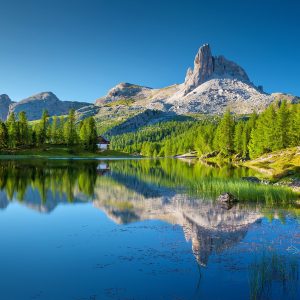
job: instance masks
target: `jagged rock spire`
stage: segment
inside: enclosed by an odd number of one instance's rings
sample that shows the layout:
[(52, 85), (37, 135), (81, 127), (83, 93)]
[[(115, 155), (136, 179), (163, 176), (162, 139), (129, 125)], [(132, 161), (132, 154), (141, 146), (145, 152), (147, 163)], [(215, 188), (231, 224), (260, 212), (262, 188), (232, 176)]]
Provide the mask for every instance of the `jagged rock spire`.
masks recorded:
[(186, 94), (188, 93), (196, 87), (204, 82), (212, 75), (213, 71), (213, 58), (211, 52), (210, 47), (207, 43), (201, 47), (200, 48), (195, 58), (194, 63), (194, 68), (192, 71), (189, 67), (185, 81), (185, 88), (184, 93)]
[(206, 45), (201, 46), (195, 58), (194, 62), (194, 66), (193, 70), (189, 68), (186, 75), (184, 86), (184, 96), (190, 92), (197, 87), (212, 77), (227, 78), (231, 78), (246, 82), (250, 82), (245, 70), (235, 63), (228, 60), (223, 56), (212, 56), (211, 50), (209, 44), (204, 44)]

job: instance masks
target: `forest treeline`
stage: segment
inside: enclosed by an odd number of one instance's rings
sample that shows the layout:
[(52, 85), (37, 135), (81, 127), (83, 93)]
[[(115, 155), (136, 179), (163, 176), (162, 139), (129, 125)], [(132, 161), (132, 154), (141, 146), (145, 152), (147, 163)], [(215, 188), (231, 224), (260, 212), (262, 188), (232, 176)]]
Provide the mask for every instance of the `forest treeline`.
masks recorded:
[(229, 110), (221, 117), (206, 118), (199, 121), (175, 122), (177, 121), (162, 123), (146, 127), (135, 133), (129, 133), (113, 137), (111, 140), (111, 145), (113, 149), (133, 153), (140, 153), (146, 156), (172, 156), (186, 153), (191, 151), (195, 151), (200, 155), (216, 152), (225, 157), (236, 155), (245, 159), (249, 158), (253, 159), (265, 153), (286, 148), (300, 145), (300, 104), (289, 105), (285, 100), (281, 102), (270, 106), (259, 115), (255, 113), (243, 118), (232, 115)]
[(26, 113), (22, 111), (17, 115), (11, 113), (6, 121), (0, 123), (0, 150), (33, 147), (41, 147), (46, 144), (65, 145), (70, 146), (77, 145), (81, 145), (83, 149), (94, 151), (97, 147), (97, 133), (95, 121), (93, 117), (89, 117), (78, 123), (76, 121), (75, 111), (73, 109), (69, 111), (68, 116), (54, 116), (50, 118), (48, 112), (44, 111), (40, 120), (31, 124), (27, 121)]

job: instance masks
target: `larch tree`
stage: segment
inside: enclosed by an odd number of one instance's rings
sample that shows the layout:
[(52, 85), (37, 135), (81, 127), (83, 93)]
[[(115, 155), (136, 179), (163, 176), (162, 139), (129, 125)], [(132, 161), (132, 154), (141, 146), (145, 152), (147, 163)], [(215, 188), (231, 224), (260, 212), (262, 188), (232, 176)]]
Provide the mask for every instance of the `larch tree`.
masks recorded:
[(64, 133), (66, 144), (70, 146), (74, 145), (77, 141), (77, 134), (75, 121), (76, 123), (75, 110), (73, 109), (72, 108), (69, 112), (66, 123), (65, 122), (64, 129)]
[(239, 121), (235, 127), (234, 138), (234, 149), (235, 153), (240, 154), (244, 153), (243, 152), (243, 137), (244, 127), (244, 123), (245, 122), (241, 121), (240, 122)]
[(43, 145), (47, 140), (48, 136), (47, 137), (49, 122), (49, 115), (47, 110), (44, 110), (41, 118), (38, 125), (37, 135), (38, 143), (39, 145)]
[(9, 143), (8, 136), (8, 131), (6, 125), (1, 120), (0, 123), (0, 148), (3, 149), (7, 148), (8, 146), (8, 141)]
[(27, 114), (23, 111), (21, 111), (18, 115), (19, 136), (19, 144), (24, 146), (30, 144), (30, 132), (28, 122), (26, 115)]
[(14, 112), (12, 112), (9, 116), (6, 122), (8, 133), (8, 144), (10, 148), (12, 148), (16, 147), (17, 143), (18, 129), (16, 120)]
[(289, 122), (289, 118), (290, 114), (287, 105), (286, 101), (282, 101), (276, 115), (275, 133), (275, 137), (274, 146), (273, 150), (276, 150), (285, 148), (288, 146), (289, 138), (288, 134)]
[(216, 139), (217, 139), (215, 142), (220, 152), (227, 156), (231, 155), (233, 153), (234, 147), (234, 121), (229, 110), (227, 110), (221, 120), (217, 129)]

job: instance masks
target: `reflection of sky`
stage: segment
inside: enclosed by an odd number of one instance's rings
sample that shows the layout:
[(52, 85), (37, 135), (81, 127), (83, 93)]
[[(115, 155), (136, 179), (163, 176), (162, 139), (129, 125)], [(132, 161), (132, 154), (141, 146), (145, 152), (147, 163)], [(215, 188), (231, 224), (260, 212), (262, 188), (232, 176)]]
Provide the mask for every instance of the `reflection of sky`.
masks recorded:
[[(201, 277), (192, 251), (191, 242), (186, 242), (181, 226), (155, 220), (137, 222), (126, 225), (115, 224), (100, 210), (96, 209), (90, 204), (60, 205), (50, 214), (40, 214), (19, 204), (15, 203), (0, 213), (0, 228), (6, 228), (1, 232), (0, 280), (1, 296), (5, 299), (26, 299), (39, 294), (41, 299), (87, 299), (95, 294), (100, 299), (124, 298), (145, 299), (145, 294), (151, 299), (165, 298), (200, 299), (217, 299), (218, 297), (234, 299), (241, 299), (242, 294), (248, 300), (249, 290), (249, 266), (252, 260), (263, 252), (273, 251), (286, 256), (288, 261), (300, 258), (285, 250), (292, 244), (299, 245), (299, 225), (295, 219), (287, 218), (285, 224), (277, 220), (270, 222), (265, 219), (250, 226), (241, 240), (219, 253), (212, 251), (206, 267), (200, 269)], [(14, 288), (17, 282), (18, 288)], [(218, 285), (216, 290), (216, 280)]]
[[(67, 173), (64, 182), (54, 181), (60, 184), (51, 190), (33, 188), (29, 183), (23, 198), (18, 200), (16, 189), (11, 202), (3, 189), (0, 193), (0, 227), (2, 231), (0, 238), (1, 251), (0, 260), (0, 282), (1, 298), (10, 299), (89, 299), (96, 294), (98, 299), (146, 299), (145, 294), (150, 299), (216, 299), (220, 298), (241, 299), (241, 295), (249, 299), (249, 274), (255, 260), (261, 266), (260, 259), (264, 253), (269, 263), (271, 254), (284, 258), (284, 271), (295, 261), (299, 260), (299, 255), (286, 250), (293, 245), (299, 247), (299, 224), (288, 211), (275, 209), (270, 213), (265, 207), (240, 203), (228, 210), (218, 204), (185, 194), (181, 189), (159, 182), (148, 180), (147, 172), (143, 169), (143, 180), (134, 174), (135, 170), (129, 168), (121, 172), (112, 162), (109, 171), (103, 170), (99, 167), (95, 178), (96, 165), (85, 169), (81, 165), (83, 173)], [(281, 297), (280, 279), (271, 290)], [(282, 216), (283, 224), (277, 219), (270, 222), (264, 216), (274, 216)], [(92, 183), (93, 196), (85, 196), (86, 188)], [(60, 187), (68, 187), (69, 179), (75, 183), (59, 194)], [(66, 192), (71, 192), (74, 196), (72, 200), (68, 200)], [(287, 281), (287, 286), (295, 285), (295, 281)], [(18, 289), (13, 287), (18, 282)], [(91, 180), (96, 178), (95, 185)], [(125, 171), (133, 171), (129, 175)]]

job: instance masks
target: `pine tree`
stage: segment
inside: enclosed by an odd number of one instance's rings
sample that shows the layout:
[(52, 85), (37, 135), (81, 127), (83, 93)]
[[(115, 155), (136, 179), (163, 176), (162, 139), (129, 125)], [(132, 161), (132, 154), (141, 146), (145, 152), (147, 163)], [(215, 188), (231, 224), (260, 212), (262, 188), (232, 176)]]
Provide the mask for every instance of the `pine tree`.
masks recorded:
[(271, 105), (259, 116), (256, 122), (255, 128), (252, 130), (250, 139), (249, 144), (249, 152), (250, 158), (255, 158), (263, 154), (274, 150), (275, 148), (276, 138), (275, 134), (276, 126), (276, 113), (273, 105)]
[(276, 117), (277, 117), (275, 109), (273, 105), (272, 105), (267, 108), (263, 114), (261, 114), (260, 119), (262, 119), (261, 122), (263, 122), (263, 128), (264, 144), (265, 152), (267, 152), (272, 151), (276, 149)]
[(38, 142), (41, 146), (42, 145), (46, 142), (48, 137), (47, 135), (48, 131), (49, 119), (49, 115), (47, 110), (44, 110), (42, 116), (42, 117), (38, 125), (38, 129), (37, 136)]
[(59, 122), (57, 132), (57, 142), (60, 144), (64, 144), (66, 143), (64, 135), (64, 129), (65, 119), (62, 115), (59, 119)]
[(58, 144), (59, 142), (59, 138), (58, 133), (59, 135), (58, 128), (58, 120), (57, 116), (53, 116), (52, 121), (50, 132), (51, 142), (54, 144)]
[(293, 104), (291, 110), (290, 115), (290, 119), (288, 131), (289, 139), (289, 146), (293, 147), (294, 146), (299, 146), (300, 144), (300, 104)]
[(86, 118), (80, 125), (79, 137), (80, 137), (81, 144), (82, 144), (84, 149), (88, 149), (88, 143), (89, 145), (88, 138), (89, 140), (88, 134), (89, 136), (88, 131), (88, 125), (86, 121)]
[(217, 133), (216, 135), (217, 139), (215, 143), (216, 143), (218, 148), (221, 152), (222, 153), (227, 156), (231, 154), (232, 154), (234, 147), (233, 139), (234, 133), (234, 123), (233, 119), (229, 110), (227, 110), (221, 120), (217, 129)]
[(287, 147), (289, 142), (288, 139), (289, 118), (289, 112), (288, 110), (286, 101), (282, 101), (276, 115), (275, 136), (274, 145), (272, 150), (276, 150), (285, 148)]
[(235, 127), (234, 140), (234, 149), (235, 153), (240, 154), (244, 153), (243, 152), (243, 138), (244, 126), (244, 122), (240, 121), (240, 123), (239, 121)]
[(97, 136), (98, 138), (97, 132), (96, 123), (94, 118), (93, 117), (89, 117), (87, 120), (88, 124), (88, 132), (89, 138), (88, 145), (88, 149), (93, 151), (97, 149)]
[(243, 130), (242, 139), (242, 155), (244, 158), (248, 158), (249, 154), (249, 144), (252, 131), (255, 127), (256, 121), (258, 117), (257, 113), (255, 112), (253, 113), (252, 113), (249, 119), (244, 126)]
[(19, 139), (18, 144), (23, 145), (29, 145), (30, 143), (30, 138), (28, 121), (26, 115), (27, 114), (23, 111), (18, 114), (18, 119), (19, 135)]
[(9, 140), (8, 144), (10, 148), (12, 148), (16, 147), (17, 143), (17, 138), (18, 132), (17, 123), (16, 121), (14, 112), (10, 114), (6, 122), (6, 126), (7, 126)]
[(37, 133), (35, 129), (33, 129), (31, 133), (31, 142), (33, 146), (37, 146), (38, 141), (37, 140)]
[(165, 144), (164, 147), (164, 155), (167, 157), (172, 155), (172, 148), (170, 140), (168, 139)]
[(68, 116), (67, 121), (64, 126), (64, 134), (66, 143), (70, 146), (74, 145), (77, 141), (77, 134), (75, 124), (75, 110), (73, 109), (72, 108), (69, 112)]
[(3, 149), (7, 148), (9, 140), (8, 139), (8, 131), (6, 126), (5, 123), (4, 123), (0, 121), (0, 148)]

